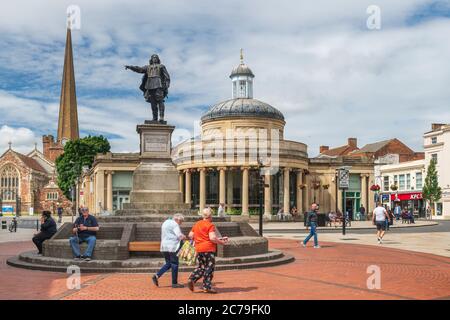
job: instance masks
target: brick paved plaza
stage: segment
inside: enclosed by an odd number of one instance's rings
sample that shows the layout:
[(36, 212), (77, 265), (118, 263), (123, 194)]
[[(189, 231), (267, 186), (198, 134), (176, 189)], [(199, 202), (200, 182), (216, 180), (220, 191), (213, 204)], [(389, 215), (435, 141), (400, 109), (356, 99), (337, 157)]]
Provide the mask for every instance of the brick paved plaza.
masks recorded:
[[(0, 244), (0, 257), (1, 265), (0, 280), (1, 286), (0, 299), (79, 299), (83, 300), (106, 299), (235, 299), (262, 299), (351, 299), (450, 299), (450, 258), (434, 255), (388, 248), (375, 246), (334, 243), (322, 243), (322, 249), (301, 248), (295, 240), (271, 238), (270, 243), (271, 248), (277, 248), (295, 256), (296, 261), (283, 266), (248, 270), (216, 272), (214, 281), (219, 293), (215, 295), (207, 295), (199, 292), (193, 294), (187, 289), (170, 289), (170, 274), (160, 279), (160, 288), (154, 287), (148, 274), (98, 274), (82, 275), (82, 290), (67, 290), (66, 285), (66, 274), (18, 269), (6, 265), (6, 259), (20, 252), (33, 249), (32, 242), (12, 242)], [(381, 267), (381, 289), (367, 289), (367, 268), (370, 264)], [(181, 273), (179, 277), (180, 282), (185, 282), (189, 274)]]

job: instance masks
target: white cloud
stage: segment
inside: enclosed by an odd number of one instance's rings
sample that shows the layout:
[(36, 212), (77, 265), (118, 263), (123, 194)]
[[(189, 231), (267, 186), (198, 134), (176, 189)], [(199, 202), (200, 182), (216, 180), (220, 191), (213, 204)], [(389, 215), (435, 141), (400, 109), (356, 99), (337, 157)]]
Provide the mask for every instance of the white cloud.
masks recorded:
[(10, 141), (12, 149), (21, 153), (27, 153), (31, 151), (30, 146), (34, 146), (34, 143), (40, 141), (35, 135), (31, 129), (27, 128), (14, 128), (4, 125), (0, 129), (0, 155), (9, 148)]
[[(183, 1), (95, 1), (79, 0), (83, 28), (73, 32), (73, 39), (79, 109), (80, 129), (119, 135), (121, 139), (112, 139), (113, 151), (137, 151), (138, 143), (135, 125), (150, 117), (150, 108), (143, 100), (138, 87), (141, 76), (123, 69), (124, 64), (145, 64), (151, 53), (158, 50), (172, 77), (172, 85), (166, 109), (167, 119), (178, 127), (190, 129), (208, 106), (230, 97), (229, 71), (238, 63), (239, 48), (244, 47), (245, 59), (255, 74), (255, 98), (268, 102), (282, 111), (287, 119), (285, 138), (308, 143), (310, 155), (316, 155), (320, 144), (335, 146), (344, 144), (348, 136), (358, 137), (361, 144), (397, 137), (417, 150), (421, 150), (421, 134), (429, 129), (430, 121), (450, 122), (448, 111), (450, 70), (450, 45), (446, 38), (450, 31), (450, 19), (432, 19), (426, 23), (406, 25), (405, 21), (423, 5), (432, 4), (431, 0), (377, 0), (382, 16), (382, 30), (370, 31), (365, 28), (367, 16), (366, 8), (374, 2), (366, 0), (328, 1)], [(37, 134), (55, 131), (62, 69), (65, 32), (65, 9), (72, 1), (48, 2), (44, 7), (41, 2), (18, 0), (0, 5), (0, 44), (10, 49), (0, 51), (0, 65), (11, 73), (19, 72), (25, 84), (20, 86), (0, 87), (0, 125), (31, 127)], [(2, 77), (2, 82), (14, 81)]]

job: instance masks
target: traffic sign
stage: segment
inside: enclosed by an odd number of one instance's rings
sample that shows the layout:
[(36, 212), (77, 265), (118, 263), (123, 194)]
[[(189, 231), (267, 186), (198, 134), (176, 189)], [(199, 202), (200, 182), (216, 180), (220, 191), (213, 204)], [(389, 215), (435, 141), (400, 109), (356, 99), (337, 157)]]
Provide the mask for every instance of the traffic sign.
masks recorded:
[(348, 189), (350, 181), (349, 180), (350, 177), (349, 170), (345, 169), (339, 169), (338, 173), (339, 181), (339, 189)]

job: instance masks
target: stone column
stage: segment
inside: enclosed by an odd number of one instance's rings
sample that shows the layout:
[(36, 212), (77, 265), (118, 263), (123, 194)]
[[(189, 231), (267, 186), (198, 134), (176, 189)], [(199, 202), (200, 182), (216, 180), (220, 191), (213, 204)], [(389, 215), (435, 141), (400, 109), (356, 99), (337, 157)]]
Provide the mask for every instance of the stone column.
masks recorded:
[(364, 206), (365, 209), (368, 210), (367, 203), (367, 175), (365, 174), (361, 174), (361, 205)]
[(222, 167), (217, 169), (219, 169), (219, 203), (224, 203), (225, 205), (226, 199), (226, 172), (226, 168)]
[(190, 169), (186, 169), (188, 170), (185, 170), (185, 203), (190, 205), (191, 203), (191, 173)]
[(179, 171), (179, 188), (180, 192), (184, 193), (184, 173), (181, 171)]
[(283, 194), (284, 197), (283, 202), (283, 211), (285, 214), (289, 214), (290, 212), (290, 192), (289, 188), (290, 184), (290, 168), (284, 168), (284, 176), (283, 183), (284, 187)]
[(104, 180), (104, 170), (98, 170), (96, 176), (96, 198), (95, 209), (96, 213), (100, 213), (102, 208), (106, 207), (105, 206), (104, 196), (105, 192)]
[(269, 186), (264, 188), (264, 216), (266, 216), (266, 218), (271, 219), (272, 213), (272, 190), (271, 175), (269, 170), (266, 170), (265, 175), (265, 184)]
[(113, 210), (113, 173), (112, 171), (108, 171), (107, 174), (107, 208), (106, 206), (107, 211), (112, 212)]
[(199, 193), (200, 191), (199, 200), (199, 210), (200, 214), (201, 214), (206, 205), (206, 170), (205, 168), (201, 168), (199, 169), (200, 175), (200, 188)]
[(304, 206), (304, 211), (308, 211), (310, 207), (311, 203), (310, 198), (311, 185), (310, 187), (310, 174), (305, 174), (305, 183), (306, 185), (304, 189), (304, 201), (305, 199)]
[(228, 213), (231, 212), (232, 207), (233, 203), (233, 175), (234, 171), (230, 169), (227, 173), (226, 192), (227, 203), (226, 210)]
[(249, 168), (247, 167), (243, 167), (242, 169), (241, 167), (242, 173), (242, 215), (244, 216), (248, 216), (249, 214), (249, 192), (248, 194), (249, 188)]
[(296, 171), (296, 196), (297, 200), (296, 207), (298, 211), (299, 214), (302, 213), (303, 209), (303, 191), (302, 187), (303, 181), (303, 174), (301, 169), (300, 169)]

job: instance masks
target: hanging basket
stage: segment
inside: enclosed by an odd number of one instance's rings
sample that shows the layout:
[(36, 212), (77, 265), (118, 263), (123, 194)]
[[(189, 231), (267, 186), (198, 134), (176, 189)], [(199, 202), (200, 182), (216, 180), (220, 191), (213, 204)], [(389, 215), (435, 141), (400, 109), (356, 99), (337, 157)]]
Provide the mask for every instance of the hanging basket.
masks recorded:
[(398, 190), (398, 186), (394, 184), (395, 185), (391, 185), (390, 188), (393, 192), (394, 191)]
[(371, 186), (370, 189), (370, 190), (375, 192), (380, 191), (381, 187), (377, 184), (375, 184)]

